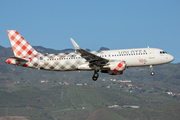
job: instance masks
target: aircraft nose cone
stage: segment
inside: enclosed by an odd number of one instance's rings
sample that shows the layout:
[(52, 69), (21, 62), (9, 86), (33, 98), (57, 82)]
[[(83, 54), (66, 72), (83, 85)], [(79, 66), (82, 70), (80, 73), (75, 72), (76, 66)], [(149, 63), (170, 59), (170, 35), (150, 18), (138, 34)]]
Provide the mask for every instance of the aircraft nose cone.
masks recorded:
[(170, 62), (171, 62), (175, 59), (174, 58), (171, 54), (169, 57)]

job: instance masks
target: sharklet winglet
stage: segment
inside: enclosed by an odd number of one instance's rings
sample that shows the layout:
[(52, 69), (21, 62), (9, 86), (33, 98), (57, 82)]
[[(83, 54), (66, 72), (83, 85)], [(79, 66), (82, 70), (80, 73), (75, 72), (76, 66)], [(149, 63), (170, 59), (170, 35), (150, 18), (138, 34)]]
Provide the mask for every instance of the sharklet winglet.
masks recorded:
[(75, 49), (79, 50), (77, 49), (81, 49), (75, 41), (71, 38), (70, 39), (73, 44), (73, 45), (75, 48)]

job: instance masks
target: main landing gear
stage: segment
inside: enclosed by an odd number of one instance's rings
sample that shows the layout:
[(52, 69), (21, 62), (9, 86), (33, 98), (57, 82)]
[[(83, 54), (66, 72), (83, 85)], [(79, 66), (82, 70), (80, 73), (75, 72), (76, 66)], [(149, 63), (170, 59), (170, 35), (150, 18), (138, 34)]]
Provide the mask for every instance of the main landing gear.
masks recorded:
[(151, 64), (150, 67), (151, 73), (149, 73), (153, 76), (155, 73), (153, 71), (153, 66)]
[(98, 71), (95, 70), (92, 78), (95, 82), (97, 80), (99, 76)]
[(91, 66), (94, 68), (94, 73), (92, 79), (94, 81), (96, 81), (97, 80), (99, 76), (98, 72), (99, 72), (100, 67), (99, 67), (94, 64), (94, 65)]

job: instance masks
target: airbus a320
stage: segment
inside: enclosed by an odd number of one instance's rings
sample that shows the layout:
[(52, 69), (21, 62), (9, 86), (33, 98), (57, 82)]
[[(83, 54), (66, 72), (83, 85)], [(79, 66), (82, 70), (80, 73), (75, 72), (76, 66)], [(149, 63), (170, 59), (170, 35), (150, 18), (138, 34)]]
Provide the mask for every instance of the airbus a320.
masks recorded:
[(153, 71), (153, 66), (158, 65), (165, 64), (170, 62), (174, 60), (174, 57), (163, 50), (161, 49), (154, 48), (150, 48), (124, 49), (115, 50), (95, 51), (89, 52), (79, 47), (77, 43), (71, 38), (70, 38), (75, 48), (78, 52), (67, 53), (51, 54), (42, 54), (36, 51), (16, 30), (7, 30), (8, 35), (11, 43), (14, 54), (15, 55), (6, 60), (6, 63), (20, 66), (38, 69), (42, 70), (59, 71), (94, 71), (94, 73), (92, 78), (95, 82), (97, 80), (99, 76), (98, 72), (101, 71), (101, 73), (105, 73), (111, 75), (122, 75), (124, 70), (129, 67), (136, 67), (149, 66), (151, 72), (149, 73), (153, 76), (155, 74)]

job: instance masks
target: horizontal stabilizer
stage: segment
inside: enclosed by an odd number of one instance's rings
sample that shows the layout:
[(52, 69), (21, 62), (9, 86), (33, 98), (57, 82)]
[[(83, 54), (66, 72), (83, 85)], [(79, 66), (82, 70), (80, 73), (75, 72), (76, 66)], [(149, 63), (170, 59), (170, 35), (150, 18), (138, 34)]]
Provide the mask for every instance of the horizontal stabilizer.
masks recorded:
[(23, 62), (29, 62), (31, 60), (24, 58), (16, 57), (14, 56), (9, 57), (12, 58), (18, 61)]

